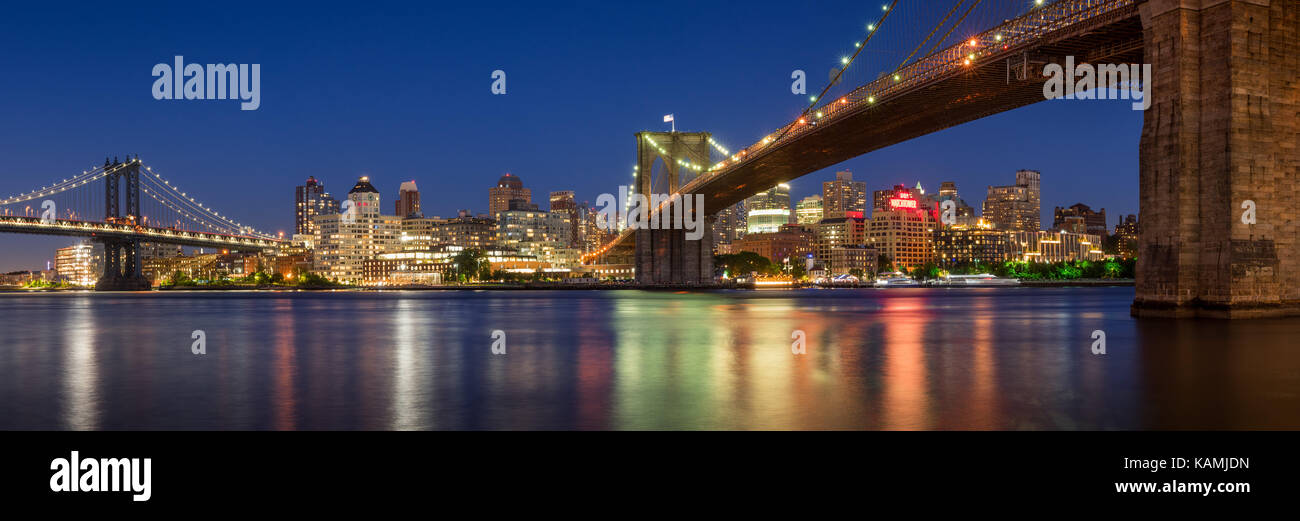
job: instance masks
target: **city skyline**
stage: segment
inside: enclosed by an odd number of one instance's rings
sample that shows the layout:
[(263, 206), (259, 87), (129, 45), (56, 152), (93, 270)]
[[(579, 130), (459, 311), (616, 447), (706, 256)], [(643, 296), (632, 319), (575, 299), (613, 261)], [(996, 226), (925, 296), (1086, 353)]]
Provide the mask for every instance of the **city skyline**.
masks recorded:
[[(539, 15), (538, 21), (556, 21), (595, 32), (564, 39), (546, 38), (537, 47), (520, 52), (510, 43), (551, 31), (520, 20), (503, 20), (502, 33), (484, 34), (453, 25), (438, 41), (464, 41), (456, 50), (434, 48), (411, 31), (379, 31), (391, 14), (363, 16), (352, 33), (367, 46), (325, 32), (353, 21), (335, 13), (321, 15), (319, 36), (311, 53), (272, 29), (293, 16), (295, 10), (273, 5), (261, 21), (219, 17), (202, 24), (160, 24), (146, 41), (95, 38), (100, 55), (87, 56), (72, 48), (42, 48), (0, 57), (10, 68), (49, 73), (10, 87), (11, 99), (23, 99), (0, 128), (8, 146), (8, 173), (0, 178), (0, 193), (30, 191), (26, 177), (65, 177), (114, 155), (138, 154), (216, 207), (239, 207), (241, 219), (262, 230), (294, 232), (283, 211), (287, 192), (313, 174), (332, 190), (362, 175), (371, 175), (390, 199), (399, 182), (414, 179), (425, 189), (421, 206), (428, 215), (450, 214), (467, 207), (480, 214), (482, 188), (508, 171), (522, 177), (539, 194), (573, 189), (577, 201), (590, 201), (631, 181), (636, 130), (668, 130), (661, 116), (672, 113), (679, 130), (707, 130), (732, 150), (747, 145), (797, 113), (807, 100), (790, 94), (790, 70), (808, 70), (812, 86), (861, 19), (874, 16), (867, 7), (841, 2), (848, 19), (832, 23), (774, 2), (761, 2), (739, 15), (717, 5), (701, 6), (707, 14), (737, 16), (737, 24), (721, 32), (709, 23), (678, 19), (644, 6), (631, 6), (640, 15), (608, 23), (623, 6), (563, 6)], [(793, 201), (820, 192), (820, 183), (847, 169), (873, 187), (953, 181), (969, 196), (1005, 182), (1007, 174), (1026, 167), (1044, 172), (1044, 210), (1080, 202), (1121, 215), (1137, 213), (1137, 145), (1142, 117), (1122, 102), (1044, 102), (966, 124), (862, 156), (791, 181)], [(191, 61), (262, 62), (262, 103), (258, 111), (242, 111), (219, 102), (162, 103), (149, 97), (149, 66), (183, 54)], [(636, 56), (646, 67), (669, 68), (677, 57), (638, 56), (636, 40), (620, 33), (661, 27), (666, 37), (692, 35), (728, 67), (692, 66), (651, 86), (619, 68), (624, 54)], [(140, 7), (110, 8), (104, 5), (61, 16), (48, 38), (90, 43), (90, 28), (104, 23), (139, 29)], [(0, 270), (42, 267), (63, 240), (16, 235), (0, 259)], [(799, 30), (800, 46), (777, 45), (762, 36), (777, 19), (796, 25), (805, 17), (825, 30)], [(405, 7), (411, 20), (478, 16), (476, 8), (441, 9)], [(77, 123), (76, 113), (137, 122), (110, 134)], [(66, 73), (111, 80), (89, 98)], [(490, 73), (498, 68), (510, 73), (508, 95), (492, 96)], [(410, 45), (430, 54), (416, 67), (396, 57)], [(725, 86), (726, 96), (682, 94), (700, 84)], [(587, 132), (549, 132), (556, 121), (579, 120)], [(0, 38), (21, 49), (33, 28), (21, 28)], [(18, 8), (35, 19), (54, 19), (57, 15), (38, 5)], [(216, 37), (229, 32), (248, 35), (240, 42)], [(1033, 131), (1042, 121), (1060, 132)], [(521, 111), (534, 115), (525, 122), (513, 116)]]

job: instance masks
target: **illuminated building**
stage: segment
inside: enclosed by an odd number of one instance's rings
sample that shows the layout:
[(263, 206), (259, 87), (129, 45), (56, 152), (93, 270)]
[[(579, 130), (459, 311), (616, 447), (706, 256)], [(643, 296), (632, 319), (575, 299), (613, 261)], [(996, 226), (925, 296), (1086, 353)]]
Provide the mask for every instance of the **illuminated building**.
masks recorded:
[(867, 223), (865, 219), (860, 217), (830, 217), (821, 220), (815, 228), (814, 253), (816, 261), (824, 266), (830, 265), (832, 249), (850, 246), (867, 246)]
[(934, 247), (936, 264), (945, 267), (968, 265), (976, 262), (992, 264), (1002, 262), (1016, 258), (1008, 232), (995, 229), (991, 224), (981, 220), (973, 225), (963, 224), (937, 227), (934, 232)]
[(810, 228), (796, 224), (785, 224), (777, 232), (764, 232), (747, 234), (744, 238), (732, 244), (731, 249), (736, 252), (747, 251), (756, 253), (779, 264), (790, 258), (802, 258), (813, 251), (814, 234)]
[(1021, 261), (1051, 263), (1078, 260), (1102, 260), (1106, 257), (1101, 248), (1100, 236), (1089, 234), (1077, 234), (1065, 232), (1036, 231), (1038, 232), (1008, 232), (1014, 253)]
[(983, 204), (983, 217), (999, 229), (1008, 231), (1035, 232), (1040, 230), (1040, 173), (1036, 171), (1023, 170), (1016, 173), (1016, 184), (1009, 186), (989, 186), (986, 199)]
[(1136, 214), (1128, 214), (1120, 223), (1116, 225), (1114, 234), (1117, 242), (1117, 252), (1123, 258), (1135, 258), (1138, 253), (1137, 248), (1140, 230)]
[(778, 231), (783, 225), (791, 223), (790, 188), (789, 184), (781, 184), (745, 200), (747, 228), (745, 233), (773, 233)]
[(823, 195), (812, 195), (801, 200), (798, 204), (796, 210), (796, 220), (797, 224), (808, 226), (813, 226), (823, 218)]
[(872, 247), (858, 245), (839, 246), (831, 249), (825, 266), (828, 276), (851, 275), (862, 277), (871, 276), (878, 272), (878, 262), (880, 251)]
[(822, 202), (823, 206), (823, 218), (838, 218), (850, 215), (864, 216), (866, 212), (866, 182), (854, 182), (850, 171), (836, 172), (836, 180), (823, 182)]
[(904, 192), (908, 193), (910, 198), (918, 201), (918, 206), (924, 199), (924, 192), (919, 183), (916, 188), (909, 188), (902, 184), (897, 184), (889, 189), (873, 191), (872, 199), (873, 201), (872, 210), (873, 212), (889, 209), (889, 201)]
[[(1067, 208), (1055, 207), (1053, 229), (1081, 233), (1086, 233), (1100, 236), (1104, 238), (1109, 235), (1105, 209), (1094, 211), (1088, 206), (1080, 202)], [(1079, 229), (1079, 222), (1083, 223), (1083, 228)]]
[(500, 178), (497, 185), (489, 190), (489, 216), (496, 218), (498, 213), (511, 210), (511, 202), (521, 203), (526, 205), (531, 203), (531, 194), (530, 189), (524, 187), (520, 178), (508, 173)]
[(295, 196), (295, 234), (315, 234), (313, 219), (318, 216), (339, 213), (339, 202), (324, 190), (323, 184), (318, 182), (313, 176), (308, 178), (305, 185), (296, 187)]
[[(408, 285), (427, 285), (456, 280), (457, 276), (454, 258), (466, 249), (458, 246), (439, 245), (424, 251), (406, 251), (381, 254), (363, 263), (361, 284), (369, 286)], [(552, 265), (533, 256), (508, 249), (490, 249), (483, 252), (491, 270), (529, 274), (549, 269)]]
[(414, 218), (422, 216), (420, 201), (420, 194), (414, 180), (404, 182), (400, 185), (398, 197), (395, 201), (395, 215), (402, 218)]
[(713, 245), (717, 254), (724, 254), (723, 248), (743, 238), (747, 227), (746, 223), (745, 208), (742, 202), (719, 211), (713, 220), (712, 231), (714, 235)]
[(103, 247), (86, 241), (72, 246), (57, 249), (55, 256), (55, 266), (56, 278), (69, 284), (79, 286), (94, 286), (98, 280), (102, 270), (103, 254)]
[(570, 267), (578, 265), (581, 254), (577, 249), (571, 247), (569, 241), (572, 236), (569, 215), (563, 212), (555, 212), (520, 210), (511, 210), (498, 213), (497, 226), (497, 241), (501, 248), (515, 249), (526, 255), (531, 255), (551, 263), (556, 267)]
[(932, 209), (926, 208), (924, 200), (915, 199), (911, 190), (903, 189), (896, 192), (894, 197), (887, 200), (886, 208), (874, 210), (868, 228), (868, 245), (873, 246), (890, 259), (896, 268), (907, 271), (934, 261), (934, 231), (938, 226)]
[(358, 283), (362, 281), (364, 261), (375, 258), (380, 254), (401, 251), (401, 217), (381, 215), (380, 210), (380, 194), (370, 182), (368, 177), (361, 177), (347, 196), (352, 205), (350, 211), (318, 217), (314, 220), (317, 230), (313, 260), (313, 271), (328, 278), (347, 283)]
[(579, 208), (576, 202), (573, 191), (556, 191), (549, 194), (549, 208), (551, 212), (565, 215), (568, 221), (569, 225), (570, 234), (567, 240), (569, 247), (577, 247), (579, 243), (579, 236), (581, 232), (581, 227), (579, 221)]

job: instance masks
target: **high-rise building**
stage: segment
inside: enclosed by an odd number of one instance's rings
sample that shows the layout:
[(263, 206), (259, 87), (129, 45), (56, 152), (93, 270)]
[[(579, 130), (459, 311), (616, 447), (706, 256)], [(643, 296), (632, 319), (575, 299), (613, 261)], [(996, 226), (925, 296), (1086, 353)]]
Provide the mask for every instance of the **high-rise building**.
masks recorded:
[(496, 219), (498, 213), (511, 210), (511, 202), (515, 200), (517, 209), (520, 202), (526, 205), (531, 203), (531, 190), (524, 187), (520, 178), (508, 173), (501, 177), (495, 187), (489, 189), (489, 216)]
[(864, 217), (866, 213), (866, 182), (854, 182), (850, 171), (846, 171), (836, 172), (836, 180), (823, 182), (823, 218), (836, 218), (849, 216)]
[(873, 246), (890, 259), (896, 268), (907, 271), (933, 261), (934, 257), (933, 233), (937, 226), (934, 213), (921, 202), (915, 199), (911, 190), (903, 189), (897, 191), (894, 197), (885, 202), (885, 208), (873, 210), (868, 230), (868, 245)]
[(88, 241), (84, 241), (72, 246), (56, 249), (55, 266), (56, 279), (72, 285), (83, 286), (95, 286), (101, 272), (104, 253), (102, 245), (94, 244)]
[(561, 213), (567, 216), (570, 232), (568, 243), (570, 247), (577, 247), (579, 243), (579, 236), (581, 232), (581, 227), (578, 219), (579, 215), (579, 209), (574, 196), (574, 191), (552, 191), (549, 197), (550, 211)]
[(1054, 207), (1054, 216), (1053, 229), (1058, 230), (1066, 229), (1067, 220), (1082, 220), (1085, 229), (1081, 231), (1072, 229), (1068, 231), (1079, 233), (1085, 233), (1097, 235), (1103, 238), (1108, 236), (1109, 232), (1105, 209), (1094, 211), (1087, 205), (1078, 203), (1067, 208)]
[(797, 224), (808, 226), (813, 226), (823, 218), (823, 195), (812, 195), (801, 200), (798, 204), (796, 210), (796, 220)]
[(339, 202), (328, 193), (324, 191), (324, 186), (311, 175), (304, 185), (296, 187), (295, 196), (295, 234), (315, 234), (313, 220), (316, 216), (334, 214), (339, 213)]
[(773, 233), (779, 231), (781, 227), (792, 222), (790, 199), (790, 186), (786, 184), (780, 184), (745, 200), (747, 228), (745, 233)]
[(364, 261), (375, 258), (381, 254), (401, 251), (401, 217), (382, 215), (380, 209), (380, 193), (370, 182), (369, 177), (361, 177), (348, 194), (349, 208), (337, 214), (318, 216), (314, 220), (316, 227), (315, 249), (313, 257), (313, 271), (332, 279), (347, 283), (360, 283), (364, 275)]
[(1016, 173), (1016, 184), (1009, 186), (989, 186), (987, 197), (983, 204), (983, 218), (999, 229), (1009, 231), (1036, 232), (1040, 230), (1040, 171), (1022, 170)]
[(1114, 234), (1117, 242), (1117, 250), (1119, 255), (1123, 258), (1135, 258), (1138, 253), (1137, 248), (1140, 230), (1136, 214), (1128, 214), (1120, 223), (1116, 225)]
[(401, 218), (411, 218), (422, 217), (419, 191), (414, 180), (404, 182), (400, 185), (398, 197), (395, 201), (395, 215)]
[(747, 229), (744, 203), (742, 202), (722, 210), (717, 213), (713, 222), (713, 245), (718, 252), (730, 251), (724, 248), (743, 238)]

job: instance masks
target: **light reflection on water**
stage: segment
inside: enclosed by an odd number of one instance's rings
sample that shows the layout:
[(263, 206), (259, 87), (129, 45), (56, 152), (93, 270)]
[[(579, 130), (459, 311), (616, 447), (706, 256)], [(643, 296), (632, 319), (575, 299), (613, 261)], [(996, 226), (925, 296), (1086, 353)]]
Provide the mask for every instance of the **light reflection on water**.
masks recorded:
[[(0, 312), (7, 324), (0, 350), (0, 429), (25, 429), (1154, 429), (1300, 428), (1299, 320), (1205, 321), (1133, 320), (1128, 313), (1132, 288), (990, 288), (672, 293), (629, 291), (344, 293), (0, 294)], [(207, 356), (190, 354), (191, 331), (207, 332)], [(1091, 355), (1092, 330), (1106, 331), (1108, 355)], [(507, 333), (507, 355), (491, 355), (493, 329)], [(808, 353), (797, 357), (790, 352), (793, 330), (804, 331)]]

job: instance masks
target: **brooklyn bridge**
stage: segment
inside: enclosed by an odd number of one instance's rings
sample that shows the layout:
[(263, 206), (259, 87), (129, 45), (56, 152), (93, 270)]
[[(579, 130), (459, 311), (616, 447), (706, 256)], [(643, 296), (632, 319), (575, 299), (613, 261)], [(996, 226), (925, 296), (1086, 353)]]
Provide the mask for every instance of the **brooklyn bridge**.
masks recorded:
[[(907, 1), (883, 3), (880, 14), (825, 88), (812, 95), (798, 117), (777, 126), (756, 143), (734, 151), (722, 149), (707, 132), (637, 132), (636, 193), (703, 194), (704, 218), (771, 187), (873, 151), (971, 121), (1045, 100), (1043, 70), (1053, 64), (1149, 64), (1153, 71), (1139, 148), (1140, 223), (1139, 261), (1134, 316), (1260, 317), (1300, 313), (1300, 249), (1297, 239), (1297, 170), (1300, 166), (1300, 0), (1072, 0), (1016, 2), (1019, 13), (953, 39), (954, 29), (993, 2), (958, 0), (924, 3), (945, 16), (932, 27), (919, 27), (917, 41), (874, 42), (880, 27), (909, 21), (895, 15)], [(136, 159), (115, 160), (31, 192), (0, 200), (0, 232), (84, 236), (104, 243), (108, 258), (98, 290), (147, 289), (138, 260), (139, 244), (147, 242), (245, 250), (274, 249), (281, 239), (253, 229), (207, 206)], [(629, 230), (583, 259), (586, 264), (632, 264), (642, 285), (710, 285), (713, 280), (711, 233), (700, 240), (687, 240), (683, 229)], [(845, 82), (860, 51), (884, 44), (916, 50), (895, 68), (855, 85)], [(1239, 218), (1245, 202), (1258, 211), (1253, 223)], [(680, 210), (669, 203), (650, 210), (671, 217)], [(1097, 88), (1126, 88), (1099, 78)]]

